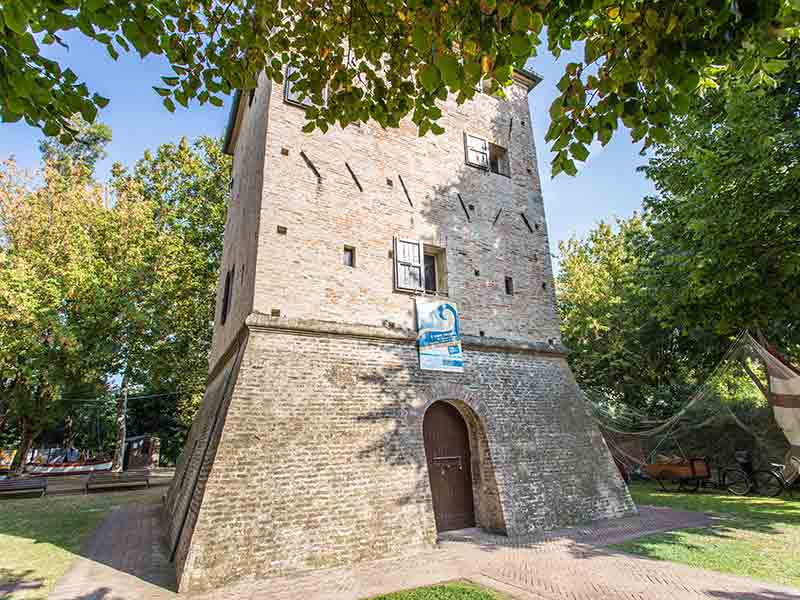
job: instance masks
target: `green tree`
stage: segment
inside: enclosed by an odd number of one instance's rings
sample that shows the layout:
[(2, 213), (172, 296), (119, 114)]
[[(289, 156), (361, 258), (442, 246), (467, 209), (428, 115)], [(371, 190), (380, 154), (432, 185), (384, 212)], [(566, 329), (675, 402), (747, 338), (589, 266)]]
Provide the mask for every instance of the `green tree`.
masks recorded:
[(646, 199), (647, 218), (657, 250), (651, 270), (664, 284), (655, 287), (661, 318), (668, 322), (681, 322), (729, 336), (744, 328), (763, 330), (771, 341), (789, 349), (800, 342), (797, 315), (800, 311), (800, 98), (800, 60), (796, 59), (781, 75), (774, 91), (752, 91), (733, 80), (695, 104), (689, 114), (669, 129), (669, 141), (659, 145), (644, 172), (657, 184), (658, 196)]
[(141, 365), (141, 377), (134, 378), (135, 384), (148, 386), (151, 391), (160, 392), (202, 393), (205, 385), (213, 326), (218, 272), (222, 255), (222, 242), (231, 181), (231, 158), (223, 153), (220, 139), (201, 137), (191, 145), (185, 138), (177, 144), (163, 144), (153, 153), (147, 152), (130, 173), (116, 166), (112, 184), (119, 189), (126, 186), (134, 189), (153, 209), (153, 217), (160, 239), (157, 253), (148, 269), (152, 275), (146, 289), (153, 317), (151, 329), (152, 338), (136, 361)]
[[(583, 240), (571, 240), (561, 246), (562, 259), (558, 290), (565, 340), (575, 351), (570, 359), (582, 384), (634, 407), (649, 404), (657, 396), (646, 391), (702, 382), (734, 337), (743, 329), (759, 332), (795, 359), (800, 355), (800, 334), (795, 320), (800, 306), (800, 220), (796, 209), (800, 204), (800, 90), (797, 58), (779, 75), (774, 90), (753, 92), (733, 77), (724, 81), (721, 88), (694, 102), (689, 113), (668, 129), (668, 140), (658, 145), (644, 170), (657, 186), (658, 196), (646, 199), (644, 215), (610, 226), (602, 223)], [(724, 397), (751, 397), (753, 392), (740, 369), (735, 371)], [(742, 361), (741, 369), (750, 370), (757, 365)], [(761, 385), (758, 377), (750, 372), (754, 383)]]
[(87, 186), (81, 177), (64, 177), (55, 169), (47, 168), (44, 173), (44, 183), (37, 188), (19, 174), (12, 162), (6, 162), (0, 173), (0, 374), (0, 385), (9, 414), (16, 422), (21, 438), (17, 469), (22, 469), (22, 461), (36, 436), (63, 416), (62, 390), (65, 385), (76, 382), (94, 383), (102, 380), (104, 373), (98, 356), (103, 354), (105, 343), (98, 335), (101, 331), (96, 309), (103, 294), (103, 278), (95, 242), (106, 226), (102, 192), (97, 186)]
[[(167, 456), (181, 445), (202, 396), (208, 370), (208, 357), (213, 329), (217, 277), (222, 254), (222, 243), (231, 178), (231, 158), (223, 153), (220, 140), (203, 136), (191, 145), (185, 138), (178, 144), (164, 144), (153, 153), (147, 152), (130, 173), (117, 164), (114, 168), (112, 185), (118, 195), (147, 206), (152, 225), (148, 238), (132, 246), (142, 257), (121, 271), (127, 278), (119, 292), (124, 302), (119, 312), (115, 337), (119, 345), (118, 368), (123, 378), (122, 393), (119, 398), (117, 416), (118, 435), (116, 464), (121, 465), (126, 423), (125, 415), (130, 413), (125, 397), (130, 386), (134, 386), (139, 395), (168, 394), (143, 403), (164, 413), (161, 419), (148, 418), (139, 400), (132, 410), (133, 424), (138, 433), (160, 433)], [(158, 426), (158, 431), (144, 429)]]
[(81, 166), (88, 176), (92, 176), (97, 162), (107, 156), (106, 146), (112, 139), (112, 133), (110, 127), (101, 123), (88, 124), (80, 115), (74, 115), (71, 120), (71, 125), (76, 133), (70, 142), (64, 143), (57, 138), (46, 138), (40, 141), (40, 149), (43, 161), (58, 170), (65, 175), (77, 166)]
[(487, 0), (460, 2), (445, 0), (197, 0), (100, 1), (6, 0), (0, 3), (0, 112), (4, 121), (24, 119), (50, 135), (71, 137), (70, 118), (78, 112), (90, 123), (108, 100), (91, 92), (73, 71), (44, 56), (39, 46), (63, 42), (63, 32), (74, 29), (102, 45), (114, 59), (124, 50), (166, 55), (173, 69), (156, 88), (169, 111), (194, 99), (218, 105), (232, 89), (253, 89), (261, 72), (279, 83), (288, 64), (300, 69), (293, 84), (321, 106), (308, 111), (308, 130), (370, 119), (394, 128), (409, 114), (422, 133), (441, 133), (439, 103), (451, 91), (462, 102), (473, 96), (482, 77), (498, 95), (511, 81), (513, 68), (523, 67), (539, 46), (539, 36), (546, 27), (549, 51), (557, 55), (581, 41), (585, 49), (583, 61), (569, 64), (550, 112), (553, 122), (547, 136), (556, 152), (552, 172), (575, 172), (575, 160), (584, 160), (594, 137), (606, 144), (621, 122), (647, 144), (663, 140), (671, 115), (685, 112), (693, 93), (715, 86), (719, 74), (735, 73), (751, 86), (770, 85), (774, 74), (782, 69), (787, 45), (800, 36), (800, 7), (796, 0), (594, 0)]
[(589, 394), (616, 401), (654, 416), (672, 414), (688, 397), (690, 388), (704, 376), (723, 353), (726, 341), (699, 329), (688, 329), (676, 323), (665, 324), (651, 273), (653, 250), (649, 228), (640, 216), (618, 221), (614, 224), (600, 223), (582, 240), (573, 238), (559, 244), (560, 260), (557, 281), (557, 298), (565, 344), (571, 349), (570, 363), (579, 381)]

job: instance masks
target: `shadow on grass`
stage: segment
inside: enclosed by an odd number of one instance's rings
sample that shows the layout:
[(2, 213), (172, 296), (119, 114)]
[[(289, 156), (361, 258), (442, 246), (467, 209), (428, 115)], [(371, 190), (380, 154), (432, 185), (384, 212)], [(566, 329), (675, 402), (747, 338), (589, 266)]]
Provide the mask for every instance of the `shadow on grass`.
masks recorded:
[(44, 586), (44, 581), (38, 578), (36, 573), (31, 569), (17, 570), (4, 568), (0, 568), (0, 600), (10, 599), (14, 597), (18, 594), (22, 594), (29, 591), (42, 589)]
[(711, 590), (705, 592), (709, 597), (730, 600), (797, 600), (797, 594), (764, 589), (756, 592), (734, 592)]
[(636, 483), (629, 487), (637, 505), (665, 506), (675, 509), (707, 513), (720, 518), (719, 527), (725, 530), (739, 529), (762, 533), (782, 533), (779, 527), (800, 527), (800, 501), (781, 498), (768, 498), (756, 496), (740, 497), (704, 490), (694, 493), (673, 493), (661, 491), (655, 483)]

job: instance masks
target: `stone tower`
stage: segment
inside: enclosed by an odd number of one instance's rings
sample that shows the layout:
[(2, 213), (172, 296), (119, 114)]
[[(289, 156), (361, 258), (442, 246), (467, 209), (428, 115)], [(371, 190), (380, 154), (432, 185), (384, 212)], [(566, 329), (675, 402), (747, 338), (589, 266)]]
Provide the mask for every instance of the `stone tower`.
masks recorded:
[[(419, 137), (411, 122), (387, 131), (372, 123), (303, 135), (304, 105), (290, 89), (262, 78), (254, 93), (237, 96), (226, 135), (226, 150), (235, 157), (207, 389), (166, 502), (169, 543), (182, 591), (199, 591), (249, 577), (272, 577), (410, 552), (434, 544), (438, 531), (473, 526), (513, 536), (571, 523), (625, 515), (635, 510), (603, 440), (587, 414), (561, 344), (547, 234), (527, 98), (539, 77), (519, 70), (505, 100), (481, 93), (460, 107), (452, 98), (442, 104), (444, 135)], [(444, 370), (422, 369), (417, 341), (420, 312), (444, 302), (458, 318), (461, 347), (451, 346), (457, 360), (443, 359)]]

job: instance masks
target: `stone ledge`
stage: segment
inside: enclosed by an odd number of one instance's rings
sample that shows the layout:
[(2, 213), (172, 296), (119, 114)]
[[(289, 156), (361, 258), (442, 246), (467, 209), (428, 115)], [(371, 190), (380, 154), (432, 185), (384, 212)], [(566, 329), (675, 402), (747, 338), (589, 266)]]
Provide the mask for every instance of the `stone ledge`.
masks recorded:
[[(383, 327), (361, 324), (351, 324), (311, 319), (297, 319), (282, 317), (274, 317), (261, 313), (251, 313), (244, 323), (248, 329), (256, 331), (267, 331), (300, 335), (321, 335), (363, 339), (401, 343), (414, 343), (417, 338), (417, 332), (409, 329), (387, 326)], [(462, 344), (465, 349), (477, 351), (494, 351), (551, 355), (562, 357), (568, 355), (568, 349), (560, 342), (529, 342), (499, 338), (466, 335), (462, 337)]]

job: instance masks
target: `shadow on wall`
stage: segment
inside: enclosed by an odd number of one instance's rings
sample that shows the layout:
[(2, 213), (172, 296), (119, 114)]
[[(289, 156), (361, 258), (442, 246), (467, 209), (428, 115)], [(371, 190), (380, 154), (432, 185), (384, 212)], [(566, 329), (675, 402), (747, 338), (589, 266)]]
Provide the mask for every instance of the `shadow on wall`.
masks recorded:
[[(486, 141), (486, 170), (467, 164), (467, 143), (455, 145), (448, 136), (448, 151), (456, 154), (460, 168), (446, 178), (446, 183), (427, 189), (413, 179), (413, 173), (398, 173), (402, 179), (390, 204), (376, 205), (374, 209), (405, 213), (417, 231), (425, 231), (422, 243), (445, 249), (448, 298), (458, 304), (464, 333), (476, 336), (486, 334), (521, 339), (558, 337), (550, 259), (527, 99), (515, 96), (510, 108), (487, 97), (480, 98), (486, 122), (467, 121), (456, 111), (450, 111), (446, 125), (476, 136)], [(380, 456), (387, 465), (414, 466), (417, 484), (399, 501), (405, 505), (431, 495), (422, 432), (422, 414), (411, 416), (408, 411), (419, 402), (419, 386), (459, 380), (456, 374), (425, 372), (417, 376), (416, 386), (409, 385), (407, 368), (386, 368), (359, 377), (364, 385), (379, 388), (381, 396), (391, 400), (357, 418), (360, 422), (387, 423), (386, 431), (361, 451), (359, 458)], [(497, 485), (484, 424), (464, 403), (455, 398), (438, 398), (455, 404), (469, 426), (474, 482), (477, 517), (495, 530), (505, 530)], [(510, 177), (494, 171), (488, 152), (491, 147), (506, 152), (507, 165), (495, 170), (510, 170)], [(505, 277), (513, 277), (514, 294), (507, 294)], [(542, 320), (519, 318), (533, 311), (543, 314)], [(438, 139), (429, 133), (424, 143)], [(415, 160), (437, 160), (433, 155)], [(516, 88), (513, 93), (525, 95), (522, 88)]]
[[(473, 493), (476, 523), (489, 531), (505, 532), (505, 525), (495, 472), (483, 419), (459, 397), (420, 397), (420, 386), (408, 386), (408, 369), (397, 367), (359, 375), (359, 382), (373, 389), (377, 388), (380, 397), (392, 400), (356, 418), (360, 423), (383, 424), (383, 434), (371, 442), (359, 452), (359, 459), (363, 460), (377, 457), (384, 463), (394, 466), (412, 467), (415, 474), (414, 482), (409, 491), (398, 499), (398, 503), (403, 505), (425, 501), (430, 497), (429, 475), (423, 435), (423, 421), (428, 408), (436, 401), (446, 401), (457, 409), (466, 423), (469, 439)], [(431, 385), (439, 374), (421, 374), (422, 379)]]

